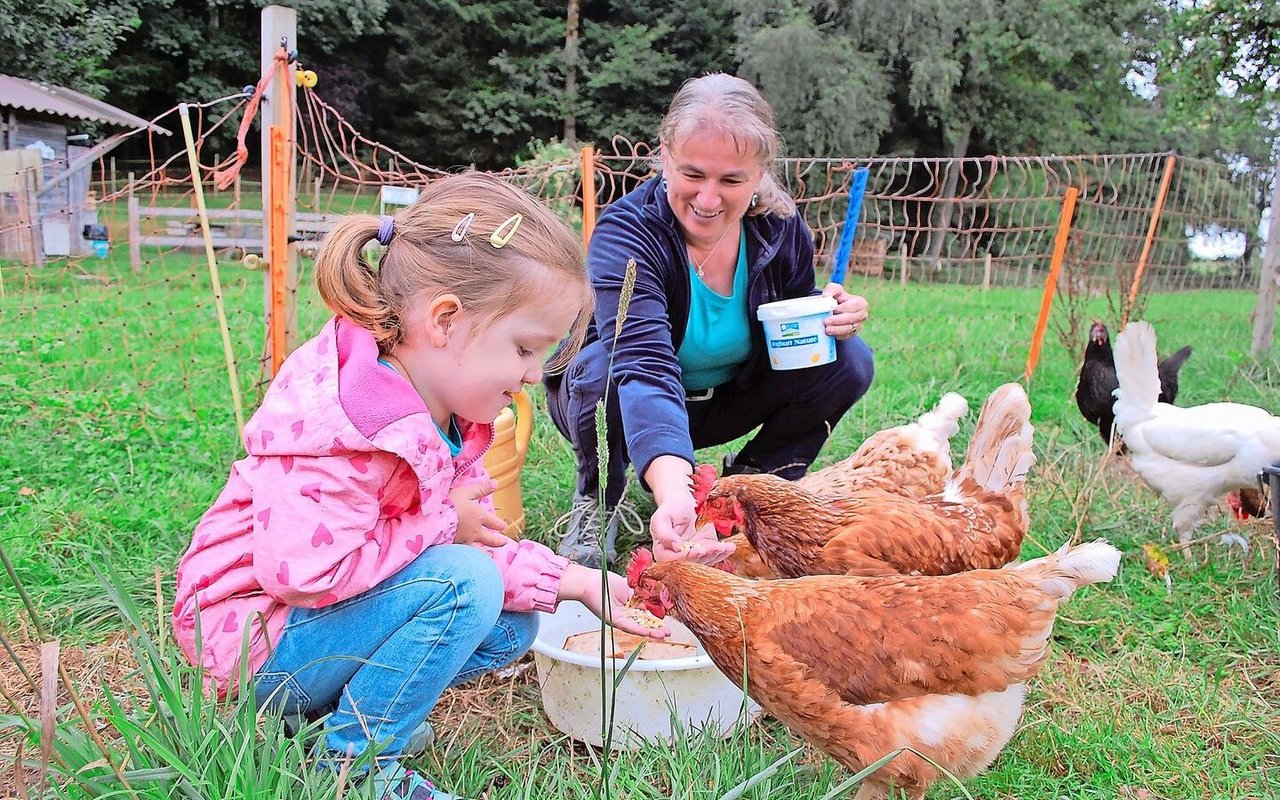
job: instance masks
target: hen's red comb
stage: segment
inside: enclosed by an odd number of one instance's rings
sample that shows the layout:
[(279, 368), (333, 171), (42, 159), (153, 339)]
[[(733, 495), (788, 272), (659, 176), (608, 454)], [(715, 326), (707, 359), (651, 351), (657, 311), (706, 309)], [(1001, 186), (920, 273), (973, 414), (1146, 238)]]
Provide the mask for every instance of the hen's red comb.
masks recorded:
[(633, 589), (637, 588), (641, 573), (654, 562), (654, 557), (651, 551), (647, 548), (640, 548), (634, 552), (626, 570), (627, 585)]
[(717, 473), (715, 467), (709, 464), (703, 464), (695, 467), (692, 477), (692, 491), (696, 506), (699, 511), (717, 479)]

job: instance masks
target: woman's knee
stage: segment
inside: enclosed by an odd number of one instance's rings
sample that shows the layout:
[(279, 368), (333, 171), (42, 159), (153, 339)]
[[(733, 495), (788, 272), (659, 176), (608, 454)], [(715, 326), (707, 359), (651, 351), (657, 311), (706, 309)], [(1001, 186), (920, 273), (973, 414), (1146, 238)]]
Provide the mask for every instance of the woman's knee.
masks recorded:
[(836, 362), (839, 366), (836, 379), (840, 388), (838, 393), (849, 399), (850, 405), (857, 402), (868, 390), (874, 378), (874, 358), (872, 350), (860, 336), (839, 342), (838, 357)]
[(553, 422), (562, 435), (572, 442), (576, 441), (583, 430), (588, 427), (594, 433), (594, 410), (597, 402), (605, 396), (605, 390), (608, 380), (608, 358), (600, 341), (595, 341), (582, 348), (562, 375), (545, 376), (544, 385), (547, 390), (549, 413)]

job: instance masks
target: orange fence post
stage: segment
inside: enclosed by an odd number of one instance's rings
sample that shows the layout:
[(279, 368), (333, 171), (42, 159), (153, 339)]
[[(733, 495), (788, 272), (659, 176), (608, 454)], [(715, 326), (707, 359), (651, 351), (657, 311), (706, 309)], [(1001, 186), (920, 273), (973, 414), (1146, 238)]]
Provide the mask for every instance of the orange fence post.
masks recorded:
[(594, 228), (596, 216), (595, 161), (593, 146), (587, 145), (581, 148), (582, 192), (583, 211), (582, 226), (582, 241), (584, 253), (587, 247)]
[(1079, 190), (1075, 187), (1068, 187), (1064, 199), (1059, 224), (1055, 237), (1049, 274), (1046, 279), (1041, 305), (1030, 348), (1023, 379), (1029, 381), (1037, 364), (1050, 311), (1065, 254), (1069, 234)]
[(1121, 318), (1121, 328), (1126, 324), (1135, 302), (1141, 279), (1145, 269), (1166, 200), (1177, 158), (1175, 154), (1170, 154), (1167, 159), (1147, 232)]
[(288, 260), (288, 204), (290, 179), (287, 159), (289, 143), (284, 128), (272, 125), (270, 133), (270, 146), (269, 161), (271, 174), (270, 189), (270, 240), (268, 244), (270, 311), (268, 326), (270, 346), (270, 375), (275, 376), (287, 355), (287, 330), (286, 311)]

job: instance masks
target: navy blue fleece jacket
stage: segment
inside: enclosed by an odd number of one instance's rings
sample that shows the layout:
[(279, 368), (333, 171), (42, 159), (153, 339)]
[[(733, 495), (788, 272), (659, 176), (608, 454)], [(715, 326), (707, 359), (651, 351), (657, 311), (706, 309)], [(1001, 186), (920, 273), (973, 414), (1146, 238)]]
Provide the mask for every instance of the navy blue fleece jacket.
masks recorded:
[[(677, 354), (687, 326), (691, 289), (686, 247), (660, 179), (655, 176), (608, 207), (601, 216), (589, 243), (587, 265), (596, 296), (594, 321), (586, 341), (600, 340), (612, 360), (611, 372), (621, 408), (629, 457), (642, 479), (650, 463), (660, 455), (675, 455), (695, 463)], [(816, 294), (812, 235), (799, 214), (787, 219), (769, 213), (745, 217), (748, 313), (752, 340), (751, 357), (734, 380), (744, 386), (763, 369), (768, 369), (762, 327), (754, 320), (757, 307), (763, 303)], [(630, 259), (636, 261), (637, 279), (619, 336), (615, 337), (620, 292)]]

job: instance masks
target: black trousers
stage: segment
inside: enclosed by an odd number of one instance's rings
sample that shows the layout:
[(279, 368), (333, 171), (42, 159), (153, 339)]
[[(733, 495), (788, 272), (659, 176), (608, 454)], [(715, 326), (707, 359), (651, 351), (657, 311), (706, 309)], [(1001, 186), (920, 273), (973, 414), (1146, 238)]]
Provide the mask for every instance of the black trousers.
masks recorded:
[[(837, 342), (837, 361), (817, 367), (778, 372), (765, 365), (748, 376), (716, 387), (708, 399), (686, 399), (691, 439), (695, 449), (722, 444), (742, 436), (760, 425), (760, 429), (734, 458), (735, 464), (751, 466), (791, 480), (802, 476), (818, 454), (837, 422), (868, 390), (874, 375), (873, 351), (858, 337)], [(545, 379), (550, 414), (556, 427), (571, 443), (577, 455), (578, 492), (593, 497), (598, 489), (599, 471), (595, 411), (608, 379), (608, 359), (601, 341), (596, 341), (583, 348), (565, 373)], [(606, 482), (606, 505), (614, 506), (625, 488), (625, 473), (629, 461), (616, 389), (610, 391), (606, 412), (609, 457)]]

